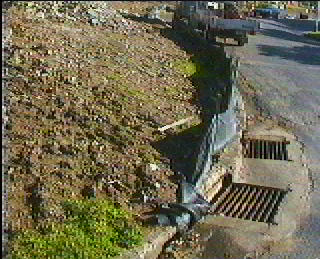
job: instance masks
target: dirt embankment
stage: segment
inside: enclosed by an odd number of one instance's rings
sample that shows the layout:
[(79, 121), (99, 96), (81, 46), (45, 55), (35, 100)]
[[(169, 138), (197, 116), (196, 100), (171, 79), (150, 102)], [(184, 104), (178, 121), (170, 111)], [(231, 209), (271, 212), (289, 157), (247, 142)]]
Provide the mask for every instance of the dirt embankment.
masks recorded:
[[(205, 127), (198, 127), (199, 120), (175, 128), (162, 135), (154, 134), (157, 128), (190, 116), (197, 116), (201, 107), (203, 115), (210, 117), (214, 101), (207, 97), (219, 91), (225, 77), (224, 64), (216, 50), (209, 51), (210, 46), (201, 43), (193, 37), (187, 40), (184, 34), (177, 34), (161, 22), (148, 20), (141, 17), (150, 6), (143, 3), (117, 1), (109, 4), (104, 2), (96, 3), (92, 6), (85, 4), (52, 4), (44, 2), (21, 3), (11, 9), (13, 37), (10, 63), (13, 82), (10, 91), (10, 148), (11, 162), (10, 177), (11, 181), (10, 216), (13, 232), (36, 228), (39, 221), (36, 215), (40, 203), (47, 220), (62, 220), (66, 217), (60, 205), (63, 201), (80, 199), (93, 193), (102, 198), (112, 198), (137, 215), (150, 208), (140, 206), (130, 207), (129, 200), (140, 199), (143, 188), (147, 198), (156, 198), (161, 201), (172, 202), (176, 200), (177, 179), (175, 171), (192, 173), (192, 169), (186, 170), (186, 165), (197, 151), (197, 141), (201, 140), (201, 132)], [(102, 183), (95, 191), (90, 188), (98, 182)], [(133, 16), (120, 15), (120, 8), (122, 12)]]
[[(176, 185), (172, 179), (173, 172), (170, 166), (170, 160), (152, 145), (166, 137), (153, 134), (156, 128), (195, 114), (198, 108), (192, 101), (195, 89), (190, 81), (177, 67), (177, 62), (188, 60), (190, 56), (172, 41), (160, 34), (161, 25), (126, 19), (116, 12), (117, 4), (106, 6), (102, 3), (89, 7), (83, 3), (77, 7), (72, 5), (53, 7), (47, 2), (23, 2), (10, 9), (12, 36), (11, 57), (8, 61), (12, 83), (9, 94), (10, 104), (10, 179), (11, 183), (10, 202), (10, 216), (12, 231), (16, 231), (35, 227), (33, 193), (40, 188), (45, 211), (53, 221), (64, 217), (60, 204), (65, 200), (82, 198), (85, 194), (84, 190), (103, 177), (107, 181), (119, 181), (120, 183), (102, 185), (97, 194), (103, 197), (112, 197), (124, 205), (132, 198), (138, 197), (145, 184), (150, 185), (154, 196), (166, 201), (174, 201)], [(161, 169), (146, 172), (143, 168), (149, 163), (162, 164)], [(182, 131), (182, 127), (170, 133)], [(142, 208), (136, 207), (136, 214)], [(127, 2), (127, 6), (136, 4)]]

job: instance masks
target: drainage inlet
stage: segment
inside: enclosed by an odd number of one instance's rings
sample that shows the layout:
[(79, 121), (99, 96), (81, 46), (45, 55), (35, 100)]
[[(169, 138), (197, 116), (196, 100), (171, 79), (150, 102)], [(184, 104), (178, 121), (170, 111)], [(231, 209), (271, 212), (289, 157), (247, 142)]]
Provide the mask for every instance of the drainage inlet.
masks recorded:
[(243, 145), (244, 149), (244, 158), (266, 159), (279, 160), (287, 160), (288, 162), (288, 154), (287, 145), (290, 142), (280, 141), (259, 140), (255, 139), (249, 139), (247, 140), (242, 140)]
[(214, 209), (212, 212), (216, 214), (221, 214), (228, 217), (233, 217), (242, 219), (255, 221), (273, 224), (277, 224), (274, 221), (274, 217), (277, 213), (280, 204), (286, 194), (286, 191), (280, 189), (237, 183), (232, 183), (220, 196), (214, 205)]

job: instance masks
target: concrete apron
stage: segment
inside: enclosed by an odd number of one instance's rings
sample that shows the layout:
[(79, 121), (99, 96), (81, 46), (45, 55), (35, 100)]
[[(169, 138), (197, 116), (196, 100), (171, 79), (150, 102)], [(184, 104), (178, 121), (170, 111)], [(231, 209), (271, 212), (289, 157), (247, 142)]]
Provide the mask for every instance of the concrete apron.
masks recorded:
[(143, 245), (127, 251), (119, 256), (114, 258), (115, 259), (157, 259), (159, 255), (162, 250), (165, 243), (169, 240), (175, 235), (177, 231), (176, 227), (155, 227), (151, 233), (147, 236), (145, 238), (144, 243)]
[(279, 225), (270, 225), (265, 223), (222, 216), (208, 216), (200, 223), (195, 226), (195, 230), (202, 233), (202, 255), (197, 258), (209, 258), (244, 258), (247, 256), (255, 257), (262, 254), (277, 254), (285, 252), (293, 252), (295, 248), (295, 238), (294, 233), (304, 223), (310, 212), (310, 204), (309, 200), (311, 187), (308, 175), (308, 169), (305, 165), (305, 159), (303, 147), (296, 139), (294, 135), (290, 134), (278, 127), (274, 126), (262, 126), (254, 127), (248, 134), (251, 138), (262, 137), (262, 138), (283, 137), (291, 143), (288, 146), (288, 151), (289, 161), (279, 160), (242, 158), (243, 154), (242, 145), (239, 151), (239, 155), (236, 159), (236, 169), (233, 175), (233, 182), (245, 183), (284, 189), (290, 187), (292, 191), (287, 193), (285, 197), (279, 206), (278, 212), (273, 220)]

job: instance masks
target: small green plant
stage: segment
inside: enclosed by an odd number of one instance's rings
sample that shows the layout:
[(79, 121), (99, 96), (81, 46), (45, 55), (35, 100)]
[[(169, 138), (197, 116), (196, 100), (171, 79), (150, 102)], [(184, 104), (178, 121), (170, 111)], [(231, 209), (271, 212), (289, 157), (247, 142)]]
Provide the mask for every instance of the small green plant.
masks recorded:
[(272, 6), (272, 4), (266, 3), (259, 3), (256, 8), (258, 9), (271, 8)]
[(17, 236), (13, 241), (12, 258), (17, 259), (31, 258), (35, 259), (50, 258), (64, 258), (68, 259), (85, 258), (108, 258), (119, 255), (125, 249), (141, 244), (143, 235), (141, 228), (134, 224), (130, 215), (125, 211), (115, 206), (110, 202), (106, 200), (90, 200), (69, 201), (64, 204), (67, 217), (66, 223), (52, 223), (43, 227), (40, 231), (32, 230), (26, 231)]
[(191, 76), (197, 72), (197, 69), (196, 64), (189, 60), (185, 60), (187, 61), (180, 61), (176, 63), (176, 68), (177, 66), (178, 71), (186, 75), (187, 76)]
[(210, 53), (202, 54), (198, 54), (193, 57), (189, 60), (176, 62), (175, 65), (176, 69), (181, 73), (193, 79), (208, 78), (206, 79), (212, 78), (216, 78), (217, 74), (215, 71), (218, 67), (218, 63), (220, 67), (221, 66), (223, 65), (219, 59), (219, 58), (216, 53), (212, 52), (208, 52)]
[(155, 158), (154, 158), (153, 154), (149, 153), (151, 151), (146, 151), (148, 152), (144, 152), (140, 153), (140, 157), (141, 157), (143, 162), (146, 163), (153, 163), (155, 162)]

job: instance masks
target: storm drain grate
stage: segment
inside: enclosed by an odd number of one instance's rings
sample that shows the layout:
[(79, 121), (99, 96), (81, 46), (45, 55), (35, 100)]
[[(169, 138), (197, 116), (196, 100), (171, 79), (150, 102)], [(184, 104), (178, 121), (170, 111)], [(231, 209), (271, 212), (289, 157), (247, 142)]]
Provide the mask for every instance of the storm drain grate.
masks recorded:
[(281, 141), (277, 141), (261, 140), (247, 139), (249, 140), (244, 140), (242, 141), (244, 149), (244, 157), (247, 158), (264, 159), (283, 160), (287, 160), (288, 162), (288, 155), (287, 146), (290, 142)]
[(215, 214), (221, 214), (225, 216), (267, 223), (276, 224), (274, 221), (274, 217), (277, 213), (280, 204), (287, 192), (280, 189), (270, 188), (259, 186), (244, 184), (232, 183), (221, 195), (217, 201), (214, 205), (215, 208), (212, 212)]

